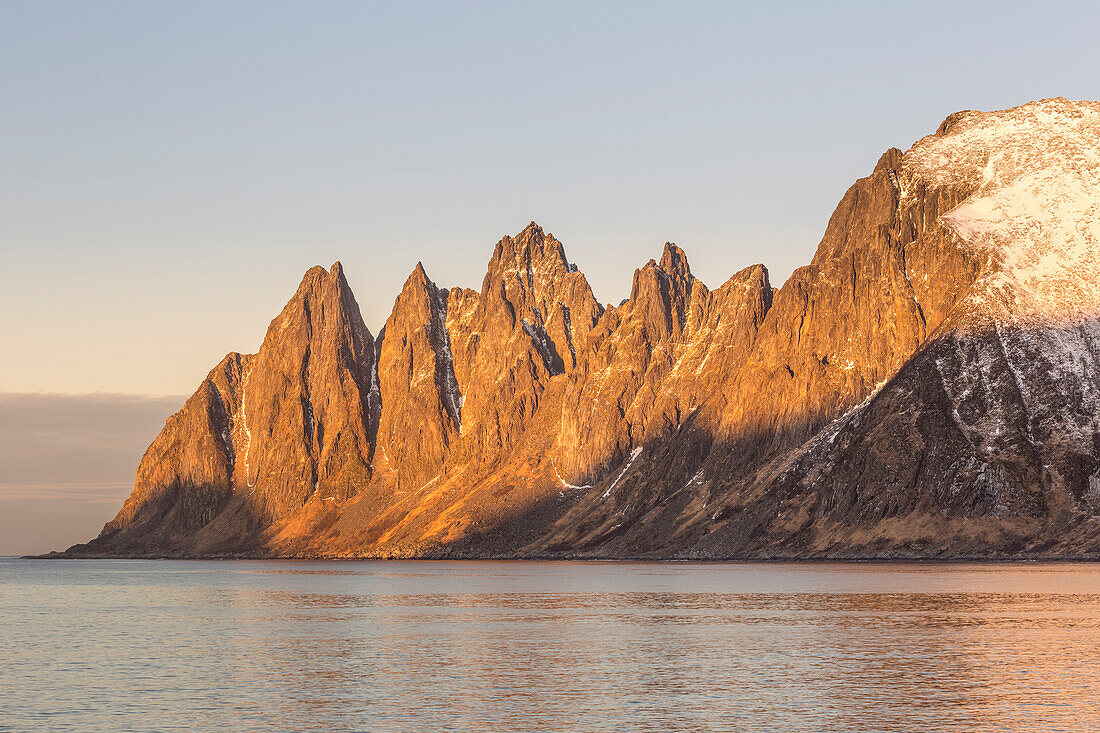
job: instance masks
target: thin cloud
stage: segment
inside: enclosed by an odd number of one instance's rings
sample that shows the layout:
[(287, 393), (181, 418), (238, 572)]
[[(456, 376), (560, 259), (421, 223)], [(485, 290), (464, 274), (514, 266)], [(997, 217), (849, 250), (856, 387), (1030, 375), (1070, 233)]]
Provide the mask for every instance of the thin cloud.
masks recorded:
[(117, 507), (121, 497), (128, 496), (131, 485), (117, 482), (86, 482), (60, 483), (52, 482), (38, 483), (22, 482), (16, 483), (0, 482), (0, 502), (9, 501), (29, 501), (87, 503), (107, 503)]
[(166, 419), (183, 405), (184, 397), (105, 394), (0, 393), (0, 554), (36, 553), (66, 547), (92, 538), (117, 511), (131, 489), (136, 467), (143, 453), (163, 426)]

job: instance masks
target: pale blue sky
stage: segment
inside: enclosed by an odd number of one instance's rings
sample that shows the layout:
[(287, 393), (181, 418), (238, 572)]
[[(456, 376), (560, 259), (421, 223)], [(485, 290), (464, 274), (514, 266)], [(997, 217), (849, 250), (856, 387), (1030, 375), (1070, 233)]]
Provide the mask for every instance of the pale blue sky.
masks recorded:
[(417, 258), (439, 284), (478, 286), (495, 240), (535, 219), (561, 238), (604, 302), (627, 296), (632, 272), (671, 239), (685, 247), (697, 275), (714, 286), (745, 265), (762, 260), (778, 283), (810, 258), (833, 207), (853, 179), (868, 172), (887, 146), (906, 147), (958, 108), (998, 109), (1046, 96), (1100, 98), (1100, 16), (1093, 3), (557, 3), (0, 3), (0, 391), (189, 393), (227, 350), (255, 351), (265, 328), (310, 265), (342, 259), (369, 326), (376, 332)]

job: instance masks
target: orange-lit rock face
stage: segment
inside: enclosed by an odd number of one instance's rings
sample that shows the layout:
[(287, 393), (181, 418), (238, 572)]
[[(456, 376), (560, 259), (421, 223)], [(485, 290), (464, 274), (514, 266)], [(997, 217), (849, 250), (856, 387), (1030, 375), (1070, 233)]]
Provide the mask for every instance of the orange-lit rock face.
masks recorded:
[(179, 412), (169, 418), (163, 430), (146, 451), (138, 468), (133, 492), (115, 518), (104, 527), (103, 535), (113, 537), (118, 545), (132, 544), (153, 551), (160, 549), (167, 550), (189, 540), (193, 534), (212, 521), (228, 502), (233, 491), (234, 456), (232, 416), (239, 412), (241, 382), (250, 365), (251, 357), (233, 353), (216, 366)]
[(91, 554), (256, 554), (365, 556), (891, 556), (1100, 553), (1100, 345), (1097, 324), (1100, 104), (1049, 100), (998, 113), (958, 113), (906, 153), (892, 149), (840, 201), (811, 263), (774, 291), (763, 265), (749, 266), (712, 291), (693, 275), (684, 252), (673, 244), (636, 272), (629, 300), (604, 310), (557, 240), (534, 224), (496, 244), (481, 290), (438, 287), (419, 264), (409, 277), (377, 342), (366, 329), (340, 270), (311, 269), (254, 356), (229, 355), (169, 422), (141, 462), (133, 495), (98, 539), (73, 551)]
[(574, 370), (579, 345), (584, 345), (601, 312), (585, 277), (566, 260), (562, 244), (533, 223), (514, 238), (505, 236), (495, 247), (479, 297), (467, 296), (463, 314), (449, 321), (458, 383), (464, 397), (463, 439), (459, 449), (463, 462), (479, 465), (496, 463), (505, 457), (538, 409), (542, 394), (553, 377)]
[(555, 444), (554, 459), (559, 474), (573, 484), (592, 483), (622, 461), (633, 449), (674, 432), (688, 414), (736, 374), (755, 339), (757, 331), (771, 303), (772, 293), (765, 268), (758, 265), (740, 272), (714, 293), (692, 276), (684, 252), (669, 243), (659, 264), (652, 260), (636, 272), (630, 299), (619, 307), (608, 310), (592, 332), (577, 370), (571, 374), (565, 390), (560, 429)]
[(263, 515), (279, 519), (299, 509), (314, 493), (340, 500), (355, 494), (369, 480), (375, 407), (371, 401), (374, 340), (362, 321), (358, 307), (337, 262), (329, 272), (317, 266), (308, 271), (295, 295), (271, 325), (242, 382), (241, 409), (235, 420), (241, 434), (235, 444), (237, 486), (248, 491)]
[(376, 467), (394, 476), (398, 488), (416, 487), (439, 471), (450, 446), (457, 438), (461, 429), (463, 398), (457, 386), (446, 323), (448, 312), (448, 293), (437, 289), (419, 263), (398, 297), (381, 337), (382, 344), (377, 369), (380, 392), (384, 397), (377, 436)]

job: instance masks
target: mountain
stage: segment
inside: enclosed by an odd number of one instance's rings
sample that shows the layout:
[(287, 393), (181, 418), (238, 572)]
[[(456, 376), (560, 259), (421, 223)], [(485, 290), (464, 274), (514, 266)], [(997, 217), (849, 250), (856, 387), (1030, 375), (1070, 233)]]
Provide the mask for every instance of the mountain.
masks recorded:
[(749, 266), (712, 291), (692, 273), (685, 252), (673, 244), (635, 271), (630, 297), (617, 306), (602, 306), (559, 242), (534, 223), (496, 244), (480, 290), (439, 287), (417, 263), (377, 338), (366, 328), (339, 265), (310, 270), (254, 355), (229, 354), (151, 444), (138, 469), (134, 492), (98, 538), (65, 552), (70, 556), (838, 558), (1100, 557), (1100, 103), (1049, 99), (998, 112), (959, 111), (905, 152), (892, 148), (842, 198), (810, 263), (775, 290), (763, 265)]

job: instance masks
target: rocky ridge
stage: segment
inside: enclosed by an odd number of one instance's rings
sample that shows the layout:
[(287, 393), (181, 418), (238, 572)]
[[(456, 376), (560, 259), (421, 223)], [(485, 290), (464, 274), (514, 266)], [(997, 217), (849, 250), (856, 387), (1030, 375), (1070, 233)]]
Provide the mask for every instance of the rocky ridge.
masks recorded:
[(376, 339), (365, 326), (339, 266), (311, 269), (254, 356), (227, 355), (156, 438), (139, 465), (134, 493), (97, 539), (67, 551), (76, 556), (579, 557), (1100, 557), (1100, 249), (1100, 104), (1051, 99), (1000, 112), (958, 112), (907, 151), (891, 150), (842, 197), (812, 260), (775, 291), (763, 265), (749, 266), (712, 291), (693, 275), (684, 252), (674, 244), (636, 271), (629, 299), (603, 308), (558, 241), (534, 224), (496, 245), (480, 290), (439, 288), (418, 263)]

